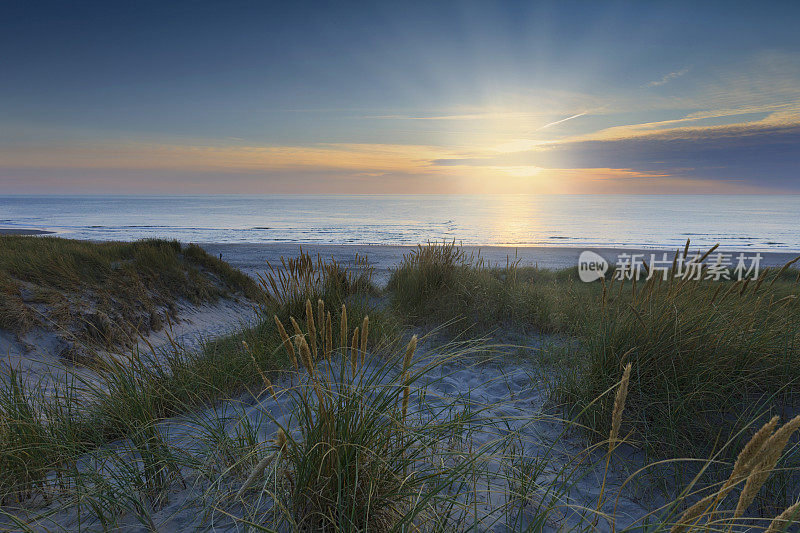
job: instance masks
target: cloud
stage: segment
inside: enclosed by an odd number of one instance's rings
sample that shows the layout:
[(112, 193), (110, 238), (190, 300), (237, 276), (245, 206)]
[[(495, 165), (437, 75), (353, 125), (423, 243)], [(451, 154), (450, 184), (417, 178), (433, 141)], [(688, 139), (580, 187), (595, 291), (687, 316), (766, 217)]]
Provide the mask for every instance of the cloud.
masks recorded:
[(556, 170), (589, 173), (601, 168), (631, 172), (625, 179), (635, 180), (648, 176), (649, 182), (637, 185), (631, 192), (647, 188), (652, 192), (664, 192), (670, 189), (669, 182), (680, 186), (681, 190), (690, 190), (689, 183), (695, 181), (702, 190), (716, 192), (791, 191), (800, 192), (800, 180), (796, 170), (800, 167), (800, 122), (771, 122), (766, 120), (759, 123), (706, 127), (685, 127), (615, 138), (565, 141), (541, 145), (526, 151), (462, 158), (443, 158), (433, 161), (436, 165), (460, 168), (523, 168), (528, 166), (542, 169), (543, 173)]
[(595, 140), (616, 140), (640, 137), (644, 135), (674, 134), (687, 135), (694, 131), (725, 131), (732, 135), (737, 135), (767, 127), (784, 127), (800, 123), (800, 101), (789, 103), (696, 111), (675, 119), (636, 123), (610, 127), (578, 136), (572, 137), (572, 141)]
[(327, 169), (360, 172), (387, 172), (424, 173), (428, 161), (455, 152), (430, 146), (369, 143), (321, 143), (305, 146), (263, 146), (133, 143), (94, 143), (90, 145), (72, 145), (68, 144), (25, 147), (0, 147), (0, 157), (4, 167), (71, 168), (150, 169), (183, 170), (223, 170), (227, 172), (243, 172), (312, 169)]
[[(498, 98), (492, 105), (443, 108), (439, 111), (367, 117), (409, 120), (399, 128), (397, 123), (369, 121), (357, 134), (347, 131), (315, 138), (369, 140), (365, 142), (296, 143), (289, 141), (266, 145), (239, 137), (201, 138), (160, 138), (145, 142), (104, 140), (62, 141), (63, 135), (0, 135), (0, 189), (20, 190), (41, 176), (42, 190), (55, 193), (59, 180), (81, 186), (86, 175), (86, 188), (102, 187), (102, 175), (119, 177), (108, 181), (112, 189), (128, 182), (132, 188), (184, 187), (196, 174), (199, 192), (229, 191), (214, 178), (231, 182), (230, 192), (484, 192), (625, 192), (703, 191), (707, 192), (800, 191), (800, 151), (800, 90), (785, 83), (786, 79), (800, 79), (790, 68), (780, 80), (742, 88), (742, 80), (711, 86), (711, 94), (729, 95), (732, 87), (740, 90), (732, 97), (670, 100), (658, 91), (634, 90), (630, 109), (610, 101), (596, 106), (570, 93), (561, 94), (562, 102), (547, 100), (533, 103), (529, 98)], [(663, 76), (654, 86), (665, 83), (687, 72), (688, 68)], [(754, 97), (768, 87), (778, 87), (765, 98)]]
[(0, 147), (0, 186), (30, 189), (37, 181), (43, 190), (59, 192), (59, 181), (68, 180), (80, 188), (116, 191), (168, 187), (180, 191), (196, 175), (198, 192), (304, 192), (379, 193), (402, 192), (632, 192), (800, 192), (797, 170), (800, 166), (800, 116), (786, 108), (757, 122), (710, 126), (684, 126), (681, 120), (661, 122), (674, 127), (657, 128), (648, 123), (623, 127), (611, 135), (602, 131), (595, 135), (535, 143), (513, 143), (504, 150), (485, 146), (450, 148), (440, 146), (367, 143), (320, 143), (309, 145), (270, 146), (218, 144), (105, 143)]
[(583, 112), (565, 118), (560, 120), (555, 121), (544, 125), (537, 129), (537, 131), (545, 129), (550, 127), (556, 125), (578, 118), (584, 116), (588, 114), (588, 112)]
[(666, 84), (671, 81), (688, 73), (690, 69), (689, 68), (685, 68), (680, 70), (668, 73), (658, 80), (654, 80), (647, 83), (642, 86), (644, 88), (651, 88), (661, 86)]
[(461, 157), (463, 153), (432, 146), (367, 143), (321, 143), (305, 146), (262, 146), (131, 143), (80, 144), (0, 147), (0, 190), (25, 193), (48, 192), (140, 193), (146, 191), (181, 193), (357, 193), (437, 193), (470, 192), (470, 187), (487, 182), (484, 171), (478, 176), (433, 165), (431, 161), (441, 157)]

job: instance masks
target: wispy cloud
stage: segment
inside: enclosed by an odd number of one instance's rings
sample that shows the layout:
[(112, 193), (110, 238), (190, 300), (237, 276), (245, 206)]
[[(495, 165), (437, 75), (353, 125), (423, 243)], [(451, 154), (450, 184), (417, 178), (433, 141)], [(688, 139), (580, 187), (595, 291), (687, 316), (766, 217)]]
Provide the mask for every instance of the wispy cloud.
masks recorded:
[(23, 148), (0, 146), (0, 157), (4, 167), (73, 168), (98, 168), (140, 170), (224, 171), (229, 172), (263, 172), (307, 169), (321, 171), (330, 170), (356, 172), (391, 172), (426, 173), (427, 162), (437, 158), (455, 156), (459, 152), (423, 145), (403, 145), (372, 143), (321, 143), (305, 146), (290, 145), (276, 146), (248, 146), (224, 144), (201, 145), (195, 144), (109, 143), (86, 145), (64, 143), (58, 146), (52, 145)]
[(599, 140), (604, 141), (630, 139), (645, 136), (671, 136), (677, 133), (682, 136), (695, 131), (708, 132), (712, 131), (725, 132), (729, 135), (746, 135), (752, 131), (759, 131), (765, 128), (795, 126), (800, 125), (800, 102), (788, 104), (765, 106), (754, 106), (735, 109), (708, 110), (695, 112), (673, 119), (614, 126), (570, 138), (564, 141), (590, 141)]
[(545, 129), (555, 125), (563, 123), (588, 114), (588, 112), (583, 112), (565, 118), (560, 120), (554, 121), (537, 128), (537, 131)]
[(671, 81), (688, 73), (690, 69), (688, 67), (677, 71), (671, 72), (665, 75), (660, 79), (651, 81), (642, 86), (645, 88), (651, 88), (661, 86), (666, 84)]

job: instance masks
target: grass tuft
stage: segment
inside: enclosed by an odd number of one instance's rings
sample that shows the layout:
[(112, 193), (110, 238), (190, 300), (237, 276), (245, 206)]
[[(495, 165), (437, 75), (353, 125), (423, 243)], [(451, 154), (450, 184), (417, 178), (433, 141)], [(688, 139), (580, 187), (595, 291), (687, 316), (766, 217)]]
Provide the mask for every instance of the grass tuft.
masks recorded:
[[(265, 296), (252, 279), (194, 245), (184, 248), (176, 241), (151, 239), (128, 243), (111, 242), (98, 243), (49, 237), (0, 236), (0, 320), (0, 327), (21, 336), (36, 325), (56, 331), (76, 351), (82, 344), (105, 349), (131, 346), (141, 335), (161, 328), (180, 300), (187, 300), (195, 304), (215, 301), (222, 297), (240, 294), (260, 303)], [(65, 352), (71, 359), (81, 359), (80, 354), (69, 354)]]
[(281, 308), (291, 316), (304, 316), (307, 301), (315, 302), (321, 300), (336, 308), (343, 304), (347, 298), (356, 295), (363, 297), (377, 295), (378, 291), (372, 282), (373, 270), (366, 257), (355, 255), (352, 267), (342, 265), (334, 259), (324, 260), (318, 255), (315, 260), (309, 253), (301, 251), (297, 257), (286, 259), (282, 257), (279, 265), (273, 265), (268, 262), (268, 270), (264, 275), (258, 274), (261, 289)]
[[(649, 281), (636, 287), (607, 280), (592, 284), (577, 283), (574, 270), (556, 272), (520, 266), (513, 260), (494, 268), (449, 246), (417, 248), (393, 274), (387, 296), (395, 305), (380, 307), (365, 259), (352, 268), (304, 255), (283, 262), (261, 279), (261, 319), (235, 334), (206, 342), (199, 351), (175, 344), (110, 362), (98, 371), (101, 382), (75, 381), (53, 396), (42, 394), (38, 383), (9, 368), (0, 382), (0, 496), (4, 513), (18, 529), (41, 529), (55, 510), (35, 511), (45, 500), (76, 507), (102, 529), (124, 528), (130, 515), (151, 531), (162, 526), (154, 518), (177, 486), (198, 483), (203, 526), (214, 529), (221, 514), (244, 528), (309, 531), (464, 531), (492, 529), (539, 530), (553, 528), (597, 530), (601, 519), (617, 531), (616, 493), (622, 445), (640, 445), (695, 477), (687, 483), (665, 483), (665, 505), (650, 511), (631, 527), (652, 531), (736, 531), (752, 528), (789, 529), (797, 518), (797, 416), (782, 424), (770, 411), (792, 410), (798, 357), (797, 275), (787, 266), (751, 283), (690, 283)], [(487, 330), (506, 324), (561, 333), (572, 338), (561, 346), (556, 396), (576, 421), (563, 421), (564, 433), (575, 426), (603, 436), (600, 443), (576, 451), (573, 441), (552, 443), (550, 449), (523, 437), (522, 428), (541, 421), (510, 387), (508, 405), (490, 406), (469, 392), (454, 398), (433, 397), (430, 384), (449, 380), (469, 352), (470, 342), (431, 346), (430, 337), (401, 342), (400, 320), (435, 323), (460, 317)], [(25, 293), (35, 279), (20, 275), (12, 261), (4, 264), (2, 287), (27, 304), (84, 283), (97, 283), (121, 269), (141, 280), (167, 269), (156, 283), (202, 291), (203, 282), (192, 282), (193, 271), (235, 284), (237, 276), (195, 250), (161, 240), (108, 248), (78, 270), (68, 257), (61, 262), (65, 278)], [(199, 438), (188, 437), (191, 449), (171, 438), (164, 419), (211, 406), (197, 413)], [(591, 501), (574, 499), (593, 482), (586, 472), (603, 474)], [(131, 255), (111, 261), (112, 250)], [(757, 432), (751, 425), (769, 417)], [(74, 253), (100, 253), (90, 247)]]

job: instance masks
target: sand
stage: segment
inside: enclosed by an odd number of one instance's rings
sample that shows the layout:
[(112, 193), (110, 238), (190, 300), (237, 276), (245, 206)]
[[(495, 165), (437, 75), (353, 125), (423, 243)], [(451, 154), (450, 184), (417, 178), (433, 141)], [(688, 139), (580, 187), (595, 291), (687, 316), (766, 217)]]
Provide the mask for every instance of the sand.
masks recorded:
[(53, 234), (56, 233), (52, 231), (33, 229), (11, 228), (0, 228), (0, 235), (42, 235)]
[[(296, 256), (301, 249), (314, 255), (318, 254), (324, 259), (332, 257), (341, 263), (348, 264), (352, 262), (356, 254), (367, 256), (375, 271), (375, 283), (382, 284), (388, 281), (391, 269), (396, 266), (404, 254), (410, 252), (415, 247), (405, 246), (371, 245), (311, 245), (243, 243), (239, 244), (201, 244), (210, 254), (221, 257), (234, 266), (251, 275), (265, 272), (268, 261), (275, 266), (279, 261), (281, 256), (288, 257)], [(585, 248), (549, 247), (526, 247), (522, 248), (500, 247), (484, 247), (464, 246), (464, 251), (469, 254), (474, 254), (493, 264), (505, 265), (507, 258), (519, 259), (521, 265), (555, 269), (575, 267), (578, 263), (578, 257)], [(654, 249), (586, 248), (599, 254), (611, 263), (621, 254), (644, 254), (649, 263), (650, 254), (657, 253), (659, 259), (664, 251), (671, 259), (676, 250)], [(761, 266), (780, 266), (797, 257), (798, 253), (776, 252), (760, 252), (762, 256)], [(751, 257), (754, 251), (743, 250), (747, 257)], [(725, 253), (738, 253), (738, 251), (725, 249)]]
[[(171, 339), (190, 349), (196, 348), (204, 339), (218, 337), (238, 330), (252, 322), (257, 315), (251, 303), (240, 300), (223, 299), (215, 303), (197, 306), (185, 301), (177, 304), (177, 321), (145, 336), (132, 348), (121, 353), (99, 352), (98, 356), (102, 358), (123, 356), (136, 350), (151, 354), (151, 346), (159, 353), (158, 348), (167, 346)], [(18, 371), (20, 375), (44, 393), (52, 392), (53, 388), (62, 386), (66, 383), (65, 379), (73, 376), (81, 380), (99, 381), (96, 372), (82, 365), (72, 365), (59, 356), (64, 344), (53, 331), (38, 327), (33, 329), (21, 338), (0, 328), (0, 357)], [(1, 370), (0, 379), (4, 379), (5, 370)]]
[[(604, 448), (587, 453), (587, 442), (560, 419), (564, 415), (549, 403), (552, 381), (536, 362), (540, 353), (565, 340), (544, 335), (524, 335), (504, 330), (490, 341), (505, 346), (482, 350), (482, 356), (456, 358), (427, 371), (421, 382), (427, 382), (426, 402), (445, 411), (463, 409), (476, 402), (487, 409), (480, 415), (485, 422), (485, 431), (472, 432), (461, 445), (476, 448), (503, 432), (516, 432), (520, 442), (517, 460), (539, 460), (544, 465), (538, 481), (541, 485), (512, 524), (506, 516), (489, 529), (503, 531), (525, 527), (542, 495), (542, 489), (558, 479), (558, 472), (575, 467), (580, 473), (574, 486), (555, 495), (563, 510), (553, 514), (545, 530), (570, 529), (580, 521), (580, 507), (595, 508), (604, 471)], [(167, 420), (161, 425), (164, 437), (183, 457), (192, 457), (198, 464), (209, 461), (216, 452), (203, 445), (208, 420), (222, 416), (226, 433), (234, 435), (243, 416), (252, 422), (262, 442), (275, 436), (275, 420), (289, 420), (288, 390), (298, 378), (285, 375), (274, 380), (278, 398), (262, 395), (258, 400), (248, 395), (222, 402), (212, 408)], [(223, 512), (203, 513), (209, 509), (208, 494), (219, 492), (219, 486), (210, 491), (211, 481), (190, 468), (182, 472), (185, 482), (171, 485), (165, 505), (146, 511), (157, 530), (237, 530), (243, 527)], [(634, 481), (623, 486), (627, 475), (645, 463), (636, 451), (624, 445), (618, 449), (611, 464), (604, 512), (615, 511), (617, 529), (635, 523), (660, 504), (662, 497), (650, 483)], [(192, 347), (202, 338), (224, 334), (255, 318), (252, 308), (225, 301), (215, 306), (180, 309), (182, 320), (173, 330), (173, 336)], [(251, 275), (265, 270), (267, 260), (276, 265), (281, 255), (290, 256), (299, 252), (299, 245), (216, 244), (203, 247)], [(356, 253), (368, 255), (376, 270), (376, 282), (384, 284), (392, 268), (409, 248), (385, 246), (303, 246), (304, 250), (348, 263)], [(86, 531), (101, 530), (101, 524), (86, 524), (86, 508), (80, 514), (75, 507), (60, 508), (58, 503), (38, 503), (27, 518), (42, 512), (53, 513), (37, 525), (42, 529), (76, 530), (80, 524)], [(0, 352), (9, 353), (13, 362), (25, 366), (32, 375), (39, 375), (54, 364), (47, 337), (28, 339), (40, 351), (38, 359), (20, 350), (13, 340), (0, 335)], [(567, 248), (525, 249), (517, 252), (523, 263), (555, 268), (573, 266), (580, 250)], [(482, 497), (479, 515), (489, 517), (491, 509), (503, 504), (507, 490), (501, 478), (493, 475), (491, 465), (483, 482), (490, 492)], [(482, 248), (484, 259), (502, 263), (515, 250), (506, 248)], [(421, 346), (418, 365), (437, 355), (437, 343), (427, 342)], [(130, 512), (119, 519), (125, 530), (147, 530)], [(121, 442), (97, 453), (127, 454), (129, 443)], [(782, 264), (790, 256), (785, 254), (765, 254), (765, 264)], [(234, 477), (224, 480), (229, 492), (235, 493), (242, 480)], [(167, 342), (165, 331), (151, 335), (148, 340), (157, 345)], [(601, 520), (596, 529), (604, 532), (611, 528)], [(97, 459), (85, 458), (85, 466)]]
[[(415, 366), (430, 365), (411, 392), (411, 412), (422, 403), (418, 390), (424, 385), (425, 411), (447, 414), (462, 411), (468, 405), (482, 407), (475, 425), (480, 429), (456, 439), (455, 450), (477, 449), (507, 435), (509, 445), (502, 448), (502, 454), (515, 453), (516, 457), (503, 463), (489, 461), (485, 466), (485, 475), (479, 479), (480, 491), (478, 517), (488, 526), (479, 530), (504, 531), (525, 529), (534, 517), (537, 505), (550, 505), (554, 497), (560, 510), (552, 512), (546, 531), (569, 530), (579, 525), (583, 507), (596, 508), (604, 469), (604, 448), (588, 451), (586, 443), (574, 434), (562, 420), (559, 412), (548, 404), (548, 382), (532, 362), (534, 353), (546, 348), (552, 337), (537, 336), (514, 339), (529, 351), (526, 357), (512, 357), (507, 347), (497, 346), (476, 347), (473, 354), (448, 359), (442, 364), (431, 364), (431, 358), (439, 357), (436, 342), (422, 342)], [(289, 372), (274, 379), (276, 395), (262, 394), (257, 398), (247, 395), (223, 402), (211, 408), (167, 420), (161, 426), (162, 434), (177, 455), (195, 464), (211, 465), (220, 452), (207, 445), (209, 421), (221, 419), (225, 431), (233, 437), (247, 419), (256, 430), (261, 442), (275, 437), (276, 421), (289, 427), (291, 403), (288, 392), (305, 374), (298, 376)], [(240, 508), (230, 502), (243, 481), (243, 476), (199, 475), (196, 469), (184, 468), (181, 472), (184, 479), (171, 485), (166, 503), (145, 512), (157, 531), (199, 530), (208, 531), (235, 531), (244, 527), (227, 515), (241, 513)], [(660, 496), (645, 484), (634, 482), (622, 489), (627, 473), (643, 464), (643, 459), (623, 444), (612, 460), (606, 487), (605, 512), (615, 513), (617, 529), (638, 522), (660, 500)], [(501, 464), (519, 465), (524, 460), (538, 460), (542, 470), (536, 481), (541, 485), (530, 494), (520, 513), (494, 515), (492, 511), (506, 504), (508, 489), (506, 478), (498, 474)], [(49, 529), (100, 531), (103, 525), (87, 521), (86, 509), (81, 513), (74, 507), (62, 508), (57, 501), (34, 511), (49, 514), (37, 524), (42, 530)], [(117, 476), (107, 458), (129, 453), (129, 443), (122, 442), (83, 460), (87, 473), (100, 464), (109, 481)], [(560, 472), (577, 471), (572, 487), (546, 495), (542, 489), (553, 483), (557, 486)], [(119, 517), (119, 526), (126, 531), (148, 531), (133, 513)], [(270, 508), (272, 502), (268, 498), (257, 507), (263, 512)], [(608, 531), (611, 527), (601, 519), (595, 530)], [(368, 361), (368, 372), (373, 371), (383, 360)]]

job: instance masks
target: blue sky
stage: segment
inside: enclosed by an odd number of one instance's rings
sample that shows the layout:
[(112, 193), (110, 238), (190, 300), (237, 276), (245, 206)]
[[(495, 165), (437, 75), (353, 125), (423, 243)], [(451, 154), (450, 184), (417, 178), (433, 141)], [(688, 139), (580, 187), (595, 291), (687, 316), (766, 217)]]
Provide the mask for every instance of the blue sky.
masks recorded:
[(800, 2), (686, 2), (365, 2), (361, 3), (175, 2), (15, 2), (5, 3), (0, 27), (0, 188), (7, 193), (273, 193), (285, 192), (400, 193), (552, 193), (800, 193), (800, 31)]

